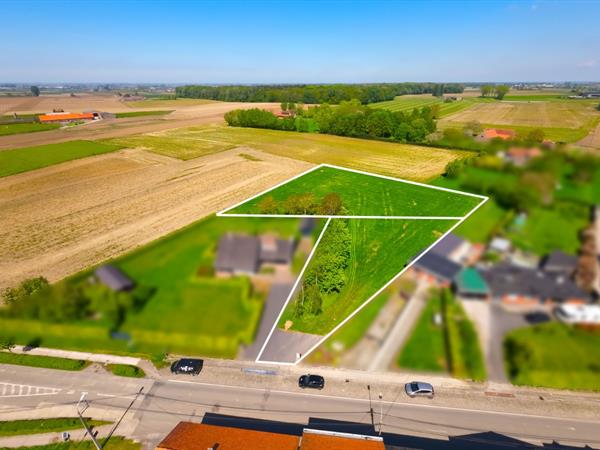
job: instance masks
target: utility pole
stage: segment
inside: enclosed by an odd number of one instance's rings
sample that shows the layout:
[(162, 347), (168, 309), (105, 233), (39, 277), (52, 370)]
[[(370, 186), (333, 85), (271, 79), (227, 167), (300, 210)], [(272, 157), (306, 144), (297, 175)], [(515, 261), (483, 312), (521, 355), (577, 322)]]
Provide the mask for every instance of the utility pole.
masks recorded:
[(379, 435), (380, 437), (382, 433), (383, 419), (383, 396), (381, 392), (380, 392), (378, 396), (380, 401), (380, 414), (379, 431)]
[(372, 406), (371, 393), (371, 389), (370, 385), (367, 385), (368, 392), (369, 398), (370, 414), (373, 430), (375, 430), (374, 415), (373, 407)]
[[(88, 425), (83, 417), (83, 413), (86, 411), (90, 404), (86, 401), (87, 392), (82, 392), (82, 393), (76, 408), (80, 420), (87, 432), (90, 436), (97, 450), (102, 450), (102, 446), (98, 442), (91, 429)], [(80, 404), (84, 403), (83, 409), (80, 409)]]

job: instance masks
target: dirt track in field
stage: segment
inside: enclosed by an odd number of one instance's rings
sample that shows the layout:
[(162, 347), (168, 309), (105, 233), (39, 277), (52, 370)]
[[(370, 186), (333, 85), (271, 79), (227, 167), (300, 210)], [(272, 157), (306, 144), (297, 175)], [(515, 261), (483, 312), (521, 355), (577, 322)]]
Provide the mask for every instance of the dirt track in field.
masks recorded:
[(120, 137), (137, 134), (212, 123), (219, 123), (223, 121), (223, 117), (226, 112), (239, 108), (260, 108), (274, 110), (279, 108), (279, 104), (269, 103), (234, 103), (216, 102), (208, 104), (182, 107), (165, 116), (144, 116), (128, 118), (103, 120), (80, 126), (41, 132), (10, 135), (0, 137), (0, 150), (63, 142), (74, 140), (94, 140), (107, 138)]
[(591, 150), (600, 150), (600, 125), (599, 123), (593, 131), (587, 136), (581, 140), (577, 142), (577, 145)]
[[(26, 173), (0, 179), (0, 288), (12, 285), (27, 277), (42, 275), (53, 281), (125, 252), (244, 199), (309, 168), (311, 164), (244, 148), (238, 148), (185, 162), (137, 149), (128, 149), (113, 153), (69, 162)], [(261, 161), (254, 161), (238, 156), (241, 152), (255, 156)]]

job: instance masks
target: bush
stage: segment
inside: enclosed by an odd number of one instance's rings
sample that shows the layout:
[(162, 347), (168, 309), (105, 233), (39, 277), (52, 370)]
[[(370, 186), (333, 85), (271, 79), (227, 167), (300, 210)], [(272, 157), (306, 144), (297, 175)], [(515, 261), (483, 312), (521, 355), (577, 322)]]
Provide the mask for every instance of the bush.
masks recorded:
[(109, 371), (118, 376), (138, 378), (142, 378), (145, 377), (145, 372), (140, 368), (136, 366), (121, 364), (110, 364), (106, 366)]

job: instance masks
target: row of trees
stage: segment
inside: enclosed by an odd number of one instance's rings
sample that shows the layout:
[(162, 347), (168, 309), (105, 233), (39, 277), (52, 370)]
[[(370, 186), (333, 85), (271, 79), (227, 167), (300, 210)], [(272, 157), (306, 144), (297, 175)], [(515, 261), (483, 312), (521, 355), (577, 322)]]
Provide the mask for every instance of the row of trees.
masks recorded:
[(424, 142), (429, 134), (436, 130), (435, 113), (432, 108), (426, 107), (408, 112), (393, 112), (382, 109), (373, 109), (362, 105), (357, 99), (341, 103), (336, 108), (326, 104), (304, 110), (300, 109), (296, 110), (297, 117), (280, 119), (270, 112), (258, 109), (242, 110), (235, 110), (225, 114), (225, 119), (230, 126), (262, 128), (306, 132), (317, 131), (321, 133), (364, 138), (387, 139), (402, 142)]
[(345, 271), (350, 263), (351, 255), (351, 237), (347, 219), (336, 219), (331, 221), (329, 226), (309, 267), (305, 274), (300, 292), (294, 304), (294, 317), (301, 317), (306, 314), (319, 315), (322, 311), (322, 304), (324, 295), (340, 292), (346, 282), (346, 276)]
[(191, 85), (176, 87), (176, 97), (207, 99), (225, 101), (260, 102), (289, 102), (311, 104), (320, 104), (324, 103), (335, 104), (353, 99), (357, 99), (364, 104), (390, 100), (399, 95), (431, 93), (435, 92), (439, 95), (446, 93), (463, 93), (464, 85), (453, 83), (446, 84), (424, 83), (379, 83), (377, 84), (346, 84), (302, 85), (258, 85), (252, 86), (240, 85), (218, 86)]
[(509, 91), (510, 87), (506, 85), (484, 85), (480, 87), (482, 97), (494, 97), (500, 100), (502, 100)]
[(336, 193), (327, 193), (319, 203), (313, 193), (302, 193), (288, 196), (284, 201), (280, 202), (276, 200), (271, 196), (267, 196), (259, 202), (258, 207), (261, 214), (304, 214), (337, 215), (342, 211), (343, 207), (341, 197)]

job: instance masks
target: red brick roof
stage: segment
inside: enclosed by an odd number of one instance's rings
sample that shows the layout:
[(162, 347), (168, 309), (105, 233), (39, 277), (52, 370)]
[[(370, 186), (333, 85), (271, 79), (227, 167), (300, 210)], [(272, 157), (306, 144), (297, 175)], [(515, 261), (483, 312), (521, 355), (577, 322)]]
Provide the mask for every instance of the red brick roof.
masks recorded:
[(156, 450), (205, 450), (213, 448), (220, 450), (297, 450), (299, 445), (299, 437), (289, 435), (219, 426), (186, 422), (180, 422), (166, 437), (158, 446)]
[(515, 132), (511, 130), (493, 129), (485, 129), (483, 133), (483, 137), (487, 139), (501, 138), (501, 139), (505, 140), (509, 139), (514, 138), (515, 134)]

